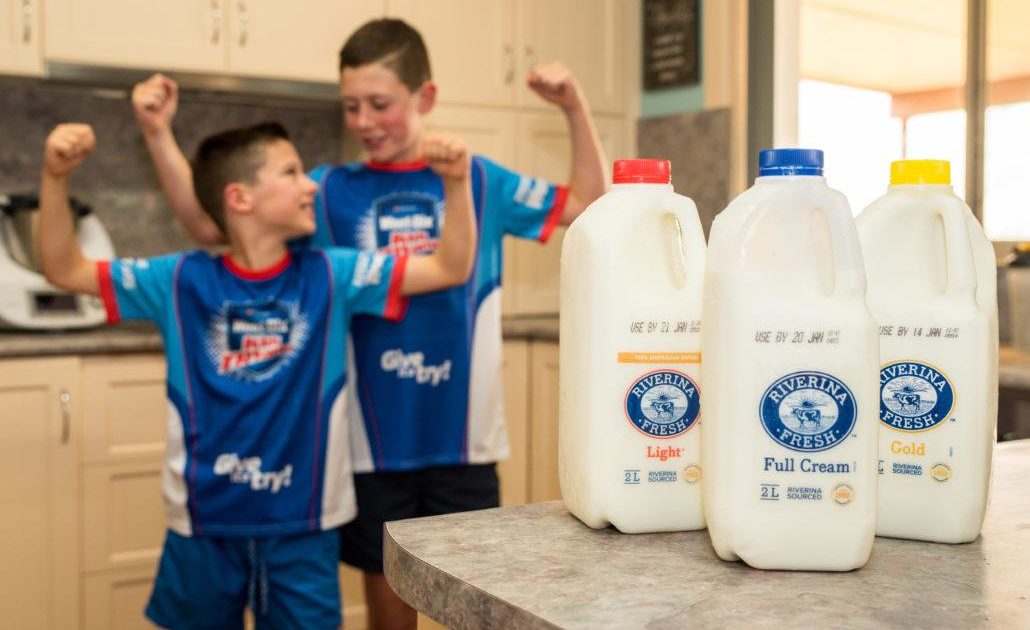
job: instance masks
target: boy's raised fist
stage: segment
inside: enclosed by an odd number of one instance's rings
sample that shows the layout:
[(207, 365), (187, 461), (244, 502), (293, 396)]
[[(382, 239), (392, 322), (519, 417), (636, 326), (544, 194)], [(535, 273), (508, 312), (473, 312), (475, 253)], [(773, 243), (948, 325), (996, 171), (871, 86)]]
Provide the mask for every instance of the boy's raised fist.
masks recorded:
[(422, 143), (422, 153), (431, 168), (443, 179), (462, 179), (468, 176), (470, 165), (470, 158), (468, 146), (463, 139), (451, 135), (435, 133), (430, 133), (425, 136)]
[(76, 168), (94, 151), (96, 142), (92, 127), (88, 124), (74, 123), (65, 123), (57, 126), (49, 135), (45, 143), (44, 168), (47, 173), (56, 176), (66, 175)]
[(153, 133), (170, 126), (177, 110), (178, 100), (178, 87), (175, 81), (161, 74), (154, 74), (150, 78), (135, 85), (132, 92), (132, 104), (138, 122), (144, 133)]
[(571, 109), (579, 106), (582, 102), (583, 98), (578, 84), (570, 69), (563, 63), (559, 61), (536, 64), (531, 70), (527, 79), (527, 85), (544, 100), (557, 105), (565, 109)]

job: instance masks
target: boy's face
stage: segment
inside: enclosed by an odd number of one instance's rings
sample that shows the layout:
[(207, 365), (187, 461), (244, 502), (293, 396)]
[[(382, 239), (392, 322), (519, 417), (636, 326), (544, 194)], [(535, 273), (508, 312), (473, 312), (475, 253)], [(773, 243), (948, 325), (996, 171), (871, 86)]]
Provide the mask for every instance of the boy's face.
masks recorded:
[(419, 159), (418, 147), (422, 129), (422, 118), (432, 108), (435, 97), (435, 87), (429, 81), (413, 94), (392, 70), (378, 62), (357, 67), (346, 67), (341, 73), (341, 94), (343, 103), (345, 124), (350, 133), (360, 140), (370, 159), (376, 162), (409, 162)]
[(254, 183), (248, 186), (252, 212), (268, 227), (288, 239), (313, 233), (315, 229), (313, 206), (317, 185), (305, 174), (300, 158), (291, 142), (284, 140), (277, 140), (264, 146), (265, 163), (257, 172)]

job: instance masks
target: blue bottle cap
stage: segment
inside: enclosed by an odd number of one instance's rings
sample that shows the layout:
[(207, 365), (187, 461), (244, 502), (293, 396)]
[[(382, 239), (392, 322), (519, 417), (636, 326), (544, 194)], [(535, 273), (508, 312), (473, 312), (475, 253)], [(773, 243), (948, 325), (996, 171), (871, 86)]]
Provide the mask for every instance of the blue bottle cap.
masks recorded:
[(799, 175), (818, 176), (823, 175), (823, 150), (811, 149), (787, 148), (789, 149), (774, 149), (759, 151), (759, 176), (795, 176)]

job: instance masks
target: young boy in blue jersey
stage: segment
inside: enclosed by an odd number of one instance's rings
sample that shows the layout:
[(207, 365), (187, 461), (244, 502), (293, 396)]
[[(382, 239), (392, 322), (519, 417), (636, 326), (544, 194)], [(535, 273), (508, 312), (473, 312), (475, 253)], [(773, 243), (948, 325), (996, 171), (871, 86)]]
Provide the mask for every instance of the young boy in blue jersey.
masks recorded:
[[(383, 525), (385, 521), (498, 506), (499, 494), (495, 463), (509, 455), (503, 408), (500, 311), (502, 240), (505, 235), (546, 241), (558, 224), (567, 225), (606, 189), (605, 160), (587, 102), (572, 74), (559, 62), (534, 67), (527, 84), (546, 101), (559, 107), (567, 120), (572, 146), (572, 170), (568, 186), (558, 186), (511, 171), (481, 155), (472, 158), (472, 186), (480, 239), (473, 276), (464, 286), (412, 300), (404, 323), (395, 324), (368, 317), (354, 318), (353, 345), (359, 387), (350, 393), (355, 479), (359, 507), (357, 519), (342, 529), (341, 560), (365, 572), (365, 589), (373, 628), (415, 627), (415, 612), (393, 593), (382, 574)], [(341, 90), (346, 128), (366, 149), (368, 162), (316, 167), (309, 176), (317, 182), (315, 246), (341, 245), (392, 254), (432, 251), (439, 245), (441, 184), (418, 149), (425, 118), (437, 100), (426, 48), (417, 31), (399, 19), (378, 19), (363, 25), (347, 40), (340, 52)], [(208, 244), (222, 241), (222, 231), (203, 214), (190, 192), (189, 171), (170, 127), (177, 107), (177, 88), (172, 80), (157, 74), (134, 89), (133, 104), (160, 179), (178, 217), (197, 240)]]
[(349, 389), (345, 338), (355, 315), (398, 320), (404, 315), (406, 296), (463, 284), (472, 268), (476, 239), (469, 184), (469, 156), (461, 140), (437, 137), (425, 139), (422, 152), (442, 182), (449, 216), (435, 253), (412, 257), (344, 248), (289, 251), (287, 241), (313, 233), (315, 190), (282, 126), (272, 123), (217, 134), (201, 143), (193, 167), (195, 196), (230, 241), (225, 255), (190, 252), (147, 259), (96, 261), (85, 258), (76, 240), (68, 202), (69, 176), (96, 146), (89, 125), (60, 124), (47, 138), (41, 184), (39, 245), (46, 278), (57, 287), (102, 298), (110, 319), (149, 319), (159, 326), (167, 352), (168, 438), (163, 487), (169, 527), (147, 615), (155, 623), (168, 628), (242, 628), (244, 607), (252, 609), (258, 628), (337, 628), (341, 623), (337, 563), (339, 527), (355, 516), (345, 392)]

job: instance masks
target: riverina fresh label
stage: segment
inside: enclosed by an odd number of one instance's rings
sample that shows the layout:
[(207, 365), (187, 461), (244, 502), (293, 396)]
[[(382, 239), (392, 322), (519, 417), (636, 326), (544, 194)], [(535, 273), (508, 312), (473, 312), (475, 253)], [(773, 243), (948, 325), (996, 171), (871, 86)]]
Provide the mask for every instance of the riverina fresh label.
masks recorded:
[(665, 369), (651, 372), (636, 379), (627, 391), (624, 404), (628, 420), (636, 429), (649, 437), (662, 439), (675, 437), (684, 433), (695, 425), (700, 415), (700, 401), (698, 385), (688, 376), (678, 371)]
[(882, 423), (892, 429), (908, 432), (919, 432), (933, 429), (949, 417), (954, 407), (955, 393), (951, 382), (940, 370), (926, 363), (915, 361), (898, 361), (885, 365), (880, 372), (880, 418)]
[(855, 425), (857, 414), (857, 405), (853, 394), (843, 382), (828, 374), (812, 371), (791, 373), (779, 379), (767, 388), (760, 401), (759, 415), (764, 429), (772, 439), (789, 449), (802, 452), (816, 452), (830, 449), (849, 436)]

